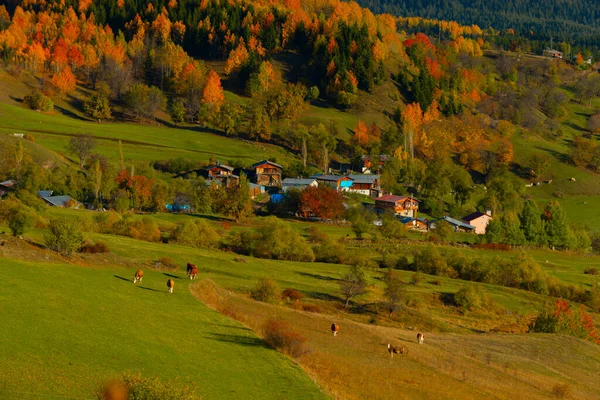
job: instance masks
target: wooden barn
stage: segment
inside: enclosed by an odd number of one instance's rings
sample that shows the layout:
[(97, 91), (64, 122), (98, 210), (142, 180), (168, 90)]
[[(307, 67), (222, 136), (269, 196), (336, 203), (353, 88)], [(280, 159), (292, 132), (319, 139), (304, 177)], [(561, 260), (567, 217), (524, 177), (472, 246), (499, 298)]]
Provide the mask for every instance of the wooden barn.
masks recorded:
[(276, 163), (266, 160), (251, 165), (252, 179), (257, 185), (266, 186), (273, 186), (280, 187), (282, 183), (282, 175), (283, 167)]

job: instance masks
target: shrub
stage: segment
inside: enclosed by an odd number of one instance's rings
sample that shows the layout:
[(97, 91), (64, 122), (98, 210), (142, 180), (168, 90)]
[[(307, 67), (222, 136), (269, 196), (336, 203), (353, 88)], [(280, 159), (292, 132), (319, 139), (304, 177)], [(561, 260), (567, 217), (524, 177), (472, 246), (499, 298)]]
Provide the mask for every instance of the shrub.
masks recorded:
[(456, 271), (452, 267), (448, 266), (446, 258), (440, 252), (437, 247), (429, 246), (418, 253), (415, 256), (414, 264), (417, 271), (433, 275), (447, 276), (455, 279), (458, 275)]
[(140, 375), (131, 375), (125, 374), (120, 378), (108, 383), (100, 390), (96, 394), (96, 399), (101, 400), (196, 400), (199, 398), (194, 388), (184, 385), (177, 381), (162, 381), (157, 378), (145, 378)]
[(315, 256), (315, 260), (319, 262), (330, 263), (343, 263), (345, 258), (346, 250), (344, 246), (340, 243), (331, 239), (327, 238), (320, 242), (321, 243), (313, 247), (313, 251)]
[(473, 311), (478, 309), (482, 307), (485, 303), (485, 296), (483, 292), (480, 287), (473, 285), (468, 285), (457, 292), (454, 297), (455, 304), (464, 311), (468, 310)]
[(417, 286), (422, 283), (423, 279), (423, 278), (420, 272), (418, 271), (416, 271), (411, 277), (410, 284), (413, 285)]
[(312, 304), (303, 304), (302, 306), (302, 310), (305, 311), (309, 312), (318, 313), (320, 312), (320, 308), (316, 305)]
[(306, 230), (308, 234), (308, 238), (309, 242), (314, 244), (324, 242), (327, 238), (327, 236), (319, 231), (319, 229), (315, 226), (313, 225), (307, 228), (306, 229)]
[(263, 219), (263, 225), (252, 230), (229, 234), (227, 247), (236, 252), (249, 255), (260, 258), (268, 258), (281, 260), (300, 261), (314, 261), (314, 253), (306, 241), (295, 231), (291, 228), (290, 224), (275, 217), (268, 217)]
[(161, 232), (152, 218), (148, 217), (144, 217), (141, 219), (134, 218), (133, 214), (127, 214), (113, 226), (113, 230), (118, 234), (139, 240), (143, 240), (151, 242), (158, 242), (161, 238)]
[(51, 99), (44, 95), (38, 90), (36, 90), (30, 94), (25, 96), (23, 102), (26, 105), (31, 109), (36, 110), (45, 111), (49, 111), (53, 109), (54, 105)]
[(596, 332), (592, 318), (582, 308), (578, 309), (571, 308), (568, 302), (558, 298), (554, 304), (546, 303), (536, 318), (529, 327), (530, 332), (555, 333), (564, 334), (590, 340), (600, 344), (600, 338)]
[(555, 384), (552, 389), (551, 394), (553, 398), (558, 399), (565, 399), (570, 397), (572, 392), (570, 386), (567, 384)]
[(283, 291), (281, 295), (282, 299), (292, 301), (297, 301), (301, 299), (302, 298), (302, 294), (298, 291), (294, 289), (290, 288), (288, 288)]
[(201, 247), (214, 247), (221, 237), (218, 234), (206, 221), (200, 220), (195, 221), (186, 221), (177, 225), (177, 227), (173, 233), (173, 238), (177, 243), (191, 245)]
[(430, 282), (433, 285), (438, 286), (442, 286), (442, 281), (438, 279), (435, 279)]
[(104, 243), (100, 241), (99, 241), (95, 243), (90, 242), (86, 242), (81, 246), (80, 251), (82, 253), (96, 254), (99, 253), (106, 253), (110, 252), (108, 246)]
[(44, 235), (45, 237), (46, 246), (50, 249), (66, 256), (69, 256), (80, 248), (83, 242), (83, 236), (76, 221), (62, 218), (51, 220), (49, 227), (49, 231)]
[(259, 279), (254, 289), (252, 290), (251, 295), (252, 298), (258, 301), (269, 302), (276, 300), (279, 296), (279, 288), (277, 284), (270, 277), (264, 277)]
[(593, 275), (598, 275), (599, 273), (598, 269), (594, 267), (589, 267), (591, 268), (587, 268), (584, 270), (584, 274)]
[(168, 256), (164, 257), (161, 257), (157, 262), (164, 267), (169, 269), (173, 269), (177, 268), (177, 266), (173, 259), (170, 257), (166, 257)]
[(265, 341), (271, 346), (281, 352), (294, 358), (298, 358), (309, 351), (306, 344), (307, 338), (303, 335), (297, 332), (293, 331), (287, 322), (279, 319), (269, 319), (263, 329), (263, 336)]

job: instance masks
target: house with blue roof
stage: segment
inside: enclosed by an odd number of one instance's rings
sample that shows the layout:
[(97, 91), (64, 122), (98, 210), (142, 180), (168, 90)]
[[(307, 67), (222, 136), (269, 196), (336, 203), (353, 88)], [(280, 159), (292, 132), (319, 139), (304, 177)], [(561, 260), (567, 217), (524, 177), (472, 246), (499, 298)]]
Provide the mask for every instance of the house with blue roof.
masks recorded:
[(74, 208), (78, 209), (83, 205), (71, 197), (67, 195), (62, 195), (60, 196), (55, 196), (41, 197), (45, 202), (51, 206), (66, 208)]
[(284, 193), (292, 189), (302, 190), (307, 187), (311, 186), (316, 188), (319, 184), (315, 178), (285, 178), (282, 182), (282, 190)]

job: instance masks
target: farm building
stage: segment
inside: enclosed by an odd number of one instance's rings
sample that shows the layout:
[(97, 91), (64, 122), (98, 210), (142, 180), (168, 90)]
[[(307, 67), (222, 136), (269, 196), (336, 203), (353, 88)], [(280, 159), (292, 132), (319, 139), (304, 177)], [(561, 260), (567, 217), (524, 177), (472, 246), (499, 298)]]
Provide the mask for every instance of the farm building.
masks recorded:
[(385, 162), (389, 160), (389, 155), (380, 155), (374, 157), (370, 155), (363, 155), (362, 158), (361, 172), (365, 174), (369, 174), (373, 171), (377, 172), (384, 166)]
[(249, 190), (251, 198), (253, 199), (262, 194), (265, 193), (265, 187), (263, 186), (252, 183), (249, 183)]
[(253, 182), (259, 185), (266, 186), (281, 186), (282, 182), (282, 173), (283, 167), (280, 165), (273, 162), (266, 160), (264, 160), (259, 162), (252, 165), (250, 169), (252, 170), (251, 173)]
[(312, 178), (285, 178), (282, 182), (282, 191), (285, 192), (289, 191), (291, 189), (297, 189), (301, 190), (309, 186), (317, 187), (318, 183), (316, 179)]
[(425, 218), (416, 218), (405, 216), (398, 216), (397, 219), (409, 229), (419, 230), (424, 232), (429, 230), (429, 221)]
[(554, 58), (562, 59), (563, 57), (563, 53), (559, 51), (552, 49), (547, 49), (543, 51), (543, 56)]
[(419, 205), (418, 206), (419, 201), (410, 197), (393, 195), (385, 195), (375, 199), (375, 208), (377, 212), (383, 212), (390, 211), (398, 215), (416, 218), (417, 216)]
[(350, 174), (346, 175), (353, 180), (352, 185), (348, 190), (351, 192), (358, 193), (374, 197), (378, 197), (380, 192), (380, 176), (372, 174)]
[(6, 194), (15, 190), (16, 188), (16, 181), (12, 180), (6, 180), (8, 181), (0, 182), (0, 197), (2, 197)]
[(216, 164), (207, 166), (200, 171), (200, 175), (209, 180), (213, 180), (218, 181), (222, 183), (228, 183), (230, 180), (239, 181), (239, 176), (233, 174), (234, 168), (230, 166), (217, 162)]
[(67, 195), (59, 195), (61, 196), (56, 196), (42, 197), (42, 199), (52, 206), (66, 208), (80, 208), (82, 204), (74, 199)]
[(486, 213), (479, 212), (475, 212), (466, 216), (462, 218), (463, 221), (470, 225), (475, 227), (474, 233), (479, 234), (485, 234), (487, 226), (492, 218), (491, 215), (491, 211), (488, 210)]
[(52, 190), (40, 190), (37, 192), (37, 196), (40, 198), (43, 198), (52, 196), (53, 192)]
[(475, 226), (473, 226), (465, 222), (446, 216), (445, 216), (441, 219), (436, 221), (435, 224), (436, 225), (440, 223), (444, 223), (445, 222), (450, 224), (453, 228), (455, 232), (472, 232), (475, 230)]
[(350, 189), (353, 184), (353, 179), (347, 176), (337, 175), (323, 174), (318, 175), (314, 175), (310, 178), (316, 179), (319, 185), (324, 184), (322, 185), (327, 185), (341, 191), (346, 191), (350, 190)]

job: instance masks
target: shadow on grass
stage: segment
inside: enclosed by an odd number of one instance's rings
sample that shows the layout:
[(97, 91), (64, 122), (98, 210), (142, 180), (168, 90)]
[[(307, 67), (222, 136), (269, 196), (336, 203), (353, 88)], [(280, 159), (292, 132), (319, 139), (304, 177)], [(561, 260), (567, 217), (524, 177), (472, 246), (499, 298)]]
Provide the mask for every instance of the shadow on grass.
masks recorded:
[(130, 279), (125, 278), (121, 276), (116, 275), (112, 275), (116, 278), (127, 282), (131, 282)]
[(147, 287), (139, 286), (138, 287), (139, 289), (151, 291), (156, 292), (161, 292), (163, 291)]
[(167, 273), (163, 273), (163, 275), (171, 278), (178, 279), (182, 279), (181, 277), (171, 274)]
[(246, 327), (242, 326), (227, 325), (223, 324), (209, 323), (205, 323), (205, 325), (209, 325), (231, 329), (236, 329), (245, 331), (252, 332), (252, 330)]
[(333, 296), (329, 294), (318, 292), (307, 292), (307, 296), (308, 296), (315, 299), (329, 301), (334, 301), (338, 302), (342, 300), (341, 299), (335, 296)]
[(306, 277), (314, 278), (316, 279), (328, 281), (338, 281), (341, 279), (324, 275), (316, 274), (312, 273), (304, 272), (299, 271), (301, 272), (296, 272), (300, 275)]
[(235, 278), (246, 279), (251, 279), (252, 277), (248, 275), (245, 275), (228, 272), (210, 268), (199, 268), (199, 272), (206, 273), (212, 273), (216, 274)]
[(221, 342), (237, 344), (241, 346), (250, 347), (255, 347), (270, 348), (267, 344), (260, 339), (255, 337), (251, 337), (239, 335), (224, 334), (214, 333), (209, 333), (209, 336), (204, 336), (208, 339), (217, 341)]

